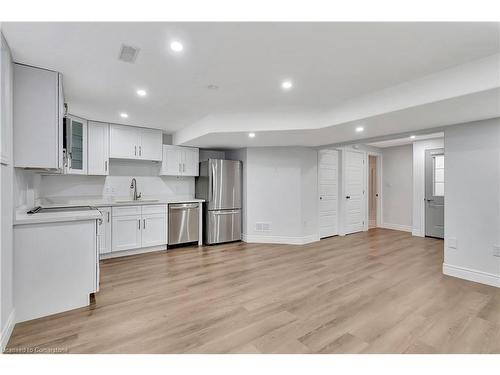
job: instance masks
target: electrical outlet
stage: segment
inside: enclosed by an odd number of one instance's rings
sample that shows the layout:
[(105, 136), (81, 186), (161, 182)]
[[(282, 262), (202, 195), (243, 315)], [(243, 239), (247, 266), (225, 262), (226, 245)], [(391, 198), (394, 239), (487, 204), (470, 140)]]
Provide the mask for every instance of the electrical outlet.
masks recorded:
[(494, 245), (493, 248), (493, 256), (500, 257), (500, 246), (496, 245)]
[(448, 238), (448, 248), (455, 249), (457, 248), (457, 239), (455, 238)]

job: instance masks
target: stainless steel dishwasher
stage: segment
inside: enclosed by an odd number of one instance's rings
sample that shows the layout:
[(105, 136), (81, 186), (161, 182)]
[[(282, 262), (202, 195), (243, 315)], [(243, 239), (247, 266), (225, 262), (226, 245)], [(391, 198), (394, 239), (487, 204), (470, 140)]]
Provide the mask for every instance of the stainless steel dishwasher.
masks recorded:
[(168, 221), (168, 244), (173, 245), (192, 242), (198, 242), (199, 238), (199, 217), (200, 203), (180, 203), (178, 204), (169, 204)]

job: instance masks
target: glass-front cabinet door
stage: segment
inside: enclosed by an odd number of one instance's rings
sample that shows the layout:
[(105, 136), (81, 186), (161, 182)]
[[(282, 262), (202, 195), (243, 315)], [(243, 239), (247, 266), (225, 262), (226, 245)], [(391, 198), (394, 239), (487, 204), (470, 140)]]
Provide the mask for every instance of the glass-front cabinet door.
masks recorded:
[(65, 169), (65, 173), (72, 174), (87, 174), (87, 120), (82, 119), (74, 116), (68, 116), (65, 118), (64, 135)]

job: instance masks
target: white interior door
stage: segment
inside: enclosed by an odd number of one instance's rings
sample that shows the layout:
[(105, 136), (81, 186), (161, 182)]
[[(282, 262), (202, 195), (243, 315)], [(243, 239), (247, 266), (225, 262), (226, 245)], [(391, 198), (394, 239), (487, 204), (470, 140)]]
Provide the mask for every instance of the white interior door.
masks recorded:
[(318, 172), (319, 196), (319, 224), (320, 238), (336, 235), (338, 234), (338, 151), (334, 150), (320, 150), (318, 156), (318, 162), (319, 168)]
[(347, 150), (344, 153), (345, 160), (344, 161), (343, 179), (344, 183), (344, 230), (345, 234), (353, 233), (363, 231), (364, 227), (364, 223), (365, 211), (364, 213), (365, 203), (364, 178), (365, 174), (365, 153), (357, 151)]

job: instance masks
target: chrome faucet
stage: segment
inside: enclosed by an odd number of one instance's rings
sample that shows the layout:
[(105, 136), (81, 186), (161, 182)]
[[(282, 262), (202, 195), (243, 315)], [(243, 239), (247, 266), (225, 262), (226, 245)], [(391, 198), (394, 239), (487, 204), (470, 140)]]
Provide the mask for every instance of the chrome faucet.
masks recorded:
[(130, 189), (134, 189), (133, 192), (133, 200), (137, 200), (141, 198), (141, 193), (138, 194), (137, 191), (137, 183), (135, 178), (132, 178), (131, 185), (130, 184)]

